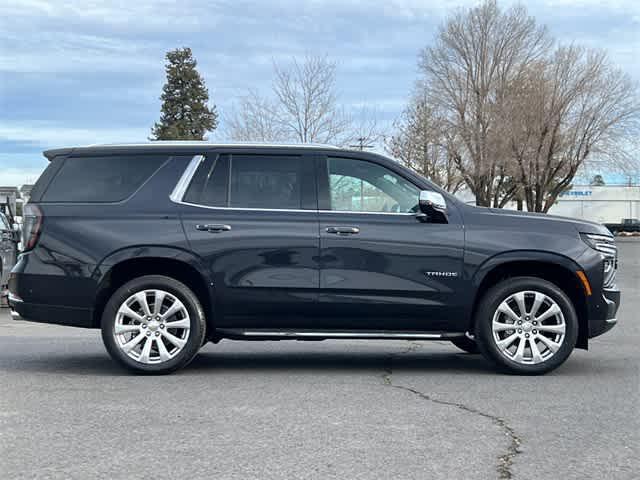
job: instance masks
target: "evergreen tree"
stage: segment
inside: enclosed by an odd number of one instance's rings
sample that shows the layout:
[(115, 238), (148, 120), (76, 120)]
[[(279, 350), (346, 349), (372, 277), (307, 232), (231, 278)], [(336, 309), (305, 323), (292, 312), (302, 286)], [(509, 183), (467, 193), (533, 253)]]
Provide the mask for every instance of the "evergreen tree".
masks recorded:
[(165, 67), (167, 79), (161, 97), (162, 103), (160, 121), (155, 123), (152, 129), (152, 140), (203, 140), (206, 132), (215, 130), (219, 121), (215, 106), (208, 107), (209, 94), (204, 81), (196, 69), (197, 63), (193, 56), (190, 48), (180, 48), (170, 51), (166, 55), (167, 63)]

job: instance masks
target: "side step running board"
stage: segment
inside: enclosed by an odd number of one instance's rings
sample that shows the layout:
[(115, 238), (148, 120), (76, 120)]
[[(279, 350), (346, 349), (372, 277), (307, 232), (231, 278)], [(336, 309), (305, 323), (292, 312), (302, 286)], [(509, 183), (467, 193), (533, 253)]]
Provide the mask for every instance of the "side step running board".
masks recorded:
[(278, 329), (252, 329), (218, 328), (215, 333), (222, 338), (246, 340), (282, 340), (286, 339), (297, 340), (351, 339), (376, 339), (417, 340), (447, 340), (453, 338), (463, 337), (465, 333), (408, 331), (362, 330), (300, 330)]

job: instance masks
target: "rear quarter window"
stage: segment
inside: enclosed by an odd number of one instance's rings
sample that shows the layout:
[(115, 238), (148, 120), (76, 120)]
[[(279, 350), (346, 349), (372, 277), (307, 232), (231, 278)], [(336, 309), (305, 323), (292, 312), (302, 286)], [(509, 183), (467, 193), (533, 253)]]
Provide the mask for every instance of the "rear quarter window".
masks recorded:
[(168, 156), (150, 155), (131, 155), (121, 156), (70, 157), (65, 159), (40, 200), (46, 202), (106, 203), (122, 201), (130, 196), (168, 160)]

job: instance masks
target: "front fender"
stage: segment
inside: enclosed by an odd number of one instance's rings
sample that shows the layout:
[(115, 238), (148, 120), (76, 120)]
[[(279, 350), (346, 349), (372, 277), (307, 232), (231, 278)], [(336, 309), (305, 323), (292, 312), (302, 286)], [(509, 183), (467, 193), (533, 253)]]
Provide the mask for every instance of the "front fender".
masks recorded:
[[(474, 293), (469, 315), (469, 329), (472, 325), (474, 312), (481, 295), (492, 286), (486, 282), (495, 280), (489, 276), (495, 271), (497, 280), (501, 272), (495, 270), (504, 267), (506, 271), (517, 275), (539, 276), (568, 287), (567, 281), (572, 282), (576, 289), (565, 289), (565, 293), (570, 297), (575, 306), (580, 328), (577, 346), (581, 348), (587, 348), (588, 325), (587, 296), (579, 284), (579, 280), (576, 272), (584, 269), (578, 262), (567, 256), (554, 252), (535, 250), (519, 250), (501, 253), (486, 259), (470, 276), (471, 289)], [(509, 272), (511, 264), (515, 272)]]
[(577, 271), (582, 269), (579, 264), (569, 257), (555, 252), (535, 250), (514, 250), (516, 251), (503, 252), (490, 257), (480, 264), (470, 276), (472, 286), (476, 292), (486, 277), (489, 272), (502, 265), (517, 262), (538, 262), (551, 264), (561, 266), (573, 274)]

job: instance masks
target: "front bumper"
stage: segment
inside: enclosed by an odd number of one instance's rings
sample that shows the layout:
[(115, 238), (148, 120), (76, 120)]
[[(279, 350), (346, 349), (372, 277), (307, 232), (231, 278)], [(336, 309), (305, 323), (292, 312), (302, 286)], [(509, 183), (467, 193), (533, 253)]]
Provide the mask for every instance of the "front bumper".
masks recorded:
[(621, 294), (619, 290), (603, 290), (600, 300), (592, 306), (592, 313), (589, 323), (589, 338), (599, 336), (613, 328), (617, 322), (617, 312), (620, 304)]

